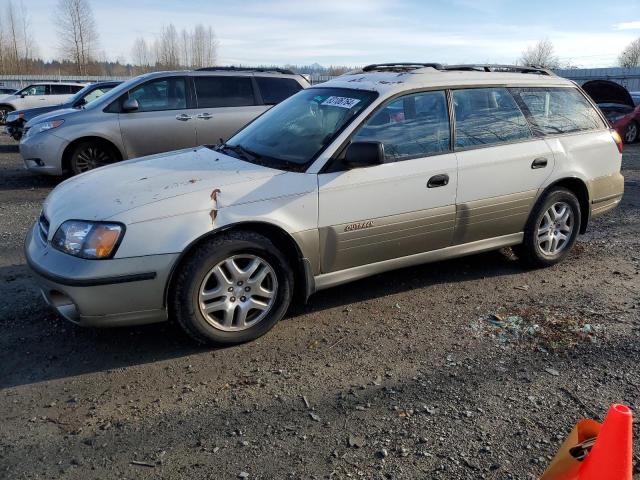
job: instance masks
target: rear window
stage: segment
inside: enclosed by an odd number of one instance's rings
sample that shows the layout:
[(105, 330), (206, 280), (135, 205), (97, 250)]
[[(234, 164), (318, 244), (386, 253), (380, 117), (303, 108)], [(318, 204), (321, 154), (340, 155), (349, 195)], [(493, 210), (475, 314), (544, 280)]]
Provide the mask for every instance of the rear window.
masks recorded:
[(279, 103), (302, 89), (302, 87), (298, 82), (293, 79), (288, 78), (256, 77), (256, 79), (264, 103), (272, 105)]
[(51, 84), (50, 87), (52, 95), (67, 95), (72, 94), (77, 92), (83, 88), (82, 86), (66, 85), (55, 84)]
[(516, 141), (532, 137), (531, 130), (524, 115), (506, 88), (475, 88), (477, 89), (453, 90), (453, 97), (455, 116), (455, 146), (462, 149), (477, 146)]
[(513, 88), (512, 92), (519, 100), (524, 109), (528, 110), (532, 120), (534, 132), (539, 135), (547, 135), (577, 132), (604, 128), (605, 126), (599, 114), (586, 98), (577, 89), (571, 88)]
[(230, 107), (250, 106), (255, 104), (255, 100), (252, 81), (250, 77), (213, 76), (209, 77), (199, 76), (194, 77), (198, 107), (203, 108)]

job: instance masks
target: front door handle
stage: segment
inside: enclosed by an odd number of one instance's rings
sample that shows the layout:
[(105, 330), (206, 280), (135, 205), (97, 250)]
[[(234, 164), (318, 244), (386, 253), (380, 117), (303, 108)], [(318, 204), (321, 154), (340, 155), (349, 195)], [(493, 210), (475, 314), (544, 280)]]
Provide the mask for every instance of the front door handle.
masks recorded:
[(547, 158), (541, 157), (538, 158), (534, 159), (534, 160), (531, 165), (532, 170), (533, 169), (537, 169), (544, 168), (546, 167), (548, 162)]
[(187, 121), (193, 118), (191, 115), (185, 114), (184, 113), (176, 116), (176, 119), (180, 121)]
[(449, 176), (446, 174), (440, 174), (434, 176), (430, 178), (427, 184), (427, 188), (433, 188), (440, 187), (448, 185), (449, 181)]
[(205, 119), (207, 120), (213, 118), (213, 115), (210, 114), (205, 112), (205, 113), (198, 114), (197, 117), (199, 119)]

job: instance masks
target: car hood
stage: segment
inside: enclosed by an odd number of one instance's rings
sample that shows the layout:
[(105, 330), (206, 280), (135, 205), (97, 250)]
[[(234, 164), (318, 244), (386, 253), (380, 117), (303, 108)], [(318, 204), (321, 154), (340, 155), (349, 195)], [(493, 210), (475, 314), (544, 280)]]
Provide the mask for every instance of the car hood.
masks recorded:
[[(54, 110), (42, 114), (38, 114), (27, 121), (26, 127), (31, 127), (38, 123), (60, 119), (66, 117), (70, 114), (75, 114), (79, 113), (83, 111), (82, 109), (66, 108), (62, 105), (54, 106)], [(47, 108), (45, 107), (38, 107), (41, 108)]]
[(626, 105), (633, 107), (635, 106), (632, 97), (626, 88), (615, 82), (606, 80), (594, 80), (586, 82), (582, 86), (583, 90), (592, 98), (594, 102), (598, 104), (611, 103)]
[[(214, 191), (233, 184), (248, 183), (232, 190), (237, 193), (229, 195), (225, 190), (224, 201), (218, 204), (220, 208), (244, 201), (254, 201), (248, 193), (253, 191), (256, 185), (285, 172), (249, 163), (220, 153), (204, 146), (126, 161), (87, 172), (64, 181), (52, 191), (45, 202), (43, 209), (53, 228), (66, 220), (72, 219), (91, 220), (106, 220), (133, 209), (172, 198), (197, 193), (197, 198), (210, 198)], [(190, 203), (189, 198), (182, 198), (183, 210), (198, 210), (198, 205)], [(276, 196), (279, 192), (263, 193)]]
[(62, 104), (60, 105), (50, 106), (46, 106), (28, 109), (20, 110), (11, 113), (19, 115), (22, 114), (29, 120), (35, 117), (58, 110), (71, 108), (71, 105)]

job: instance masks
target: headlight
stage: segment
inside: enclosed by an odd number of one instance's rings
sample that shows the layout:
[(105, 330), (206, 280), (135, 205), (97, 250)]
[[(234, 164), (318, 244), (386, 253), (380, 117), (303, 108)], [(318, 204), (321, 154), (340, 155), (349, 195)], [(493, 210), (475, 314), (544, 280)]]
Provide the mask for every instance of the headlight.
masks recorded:
[(57, 230), (52, 240), (53, 247), (67, 254), (88, 259), (101, 259), (110, 258), (115, 252), (120, 242), (125, 230), (124, 225), (116, 223), (100, 222), (92, 222), (76, 220), (70, 220), (63, 223)]
[(27, 134), (29, 136), (46, 131), (57, 128), (64, 123), (64, 120), (55, 120), (51, 121), (38, 123), (34, 125), (28, 129)]
[(24, 118), (24, 113), (23, 113), (11, 112), (13, 113), (9, 113), (6, 118), (6, 123), (14, 122), (18, 120), (20, 118)]

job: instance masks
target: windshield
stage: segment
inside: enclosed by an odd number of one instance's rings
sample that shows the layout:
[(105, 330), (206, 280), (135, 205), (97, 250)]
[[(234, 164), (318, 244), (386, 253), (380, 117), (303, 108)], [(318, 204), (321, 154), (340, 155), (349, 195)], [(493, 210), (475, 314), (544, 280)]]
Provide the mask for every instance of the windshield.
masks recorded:
[(84, 103), (80, 103), (76, 106), (83, 107), (87, 105), (93, 101), (99, 98), (104, 94), (114, 88), (115, 85), (111, 84), (112, 85), (105, 85), (98, 87), (94, 85), (88, 85), (83, 88), (71, 97), (66, 103), (71, 105), (75, 105), (78, 102), (84, 98)]
[(274, 107), (239, 132), (220, 148), (231, 150), (243, 159), (271, 167), (303, 171), (332, 140), (377, 97), (377, 93), (371, 91), (331, 88), (311, 88), (300, 92)]

